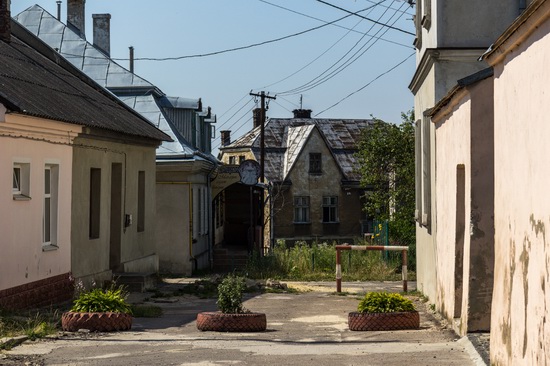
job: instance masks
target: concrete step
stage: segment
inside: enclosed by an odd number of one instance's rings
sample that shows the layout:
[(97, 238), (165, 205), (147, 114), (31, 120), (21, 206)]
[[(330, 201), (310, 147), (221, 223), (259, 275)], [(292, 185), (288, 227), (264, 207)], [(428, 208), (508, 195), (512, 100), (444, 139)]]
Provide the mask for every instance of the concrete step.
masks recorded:
[(157, 282), (157, 273), (153, 272), (149, 273), (125, 272), (121, 273), (114, 273), (113, 278), (117, 285), (121, 285), (125, 286), (126, 290), (132, 292), (144, 292), (149, 289), (153, 289), (156, 288)]

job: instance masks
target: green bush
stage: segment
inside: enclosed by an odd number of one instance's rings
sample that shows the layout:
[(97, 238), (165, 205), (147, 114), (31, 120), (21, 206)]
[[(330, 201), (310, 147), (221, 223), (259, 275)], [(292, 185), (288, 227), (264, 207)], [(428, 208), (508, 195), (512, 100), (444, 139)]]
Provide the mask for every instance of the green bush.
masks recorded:
[(88, 291), (81, 292), (75, 300), (71, 309), (72, 312), (111, 312), (132, 314), (132, 310), (130, 305), (126, 301), (128, 294), (122, 286), (117, 287), (113, 285), (107, 289), (95, 288)]
[(365, 295), (358, 305), (358, 312), (363, 313), (381, 313), (398, 312), (415, 311), (414, 305), (412, 302), (401, 295), (396, 293), (380, 292), (370, 292)]
[(233, 275), (227, 275), (217, 287), (218, 295), (217, 305), (219, 310), (223, 313), (233, 314), (244, 313), (247, 311), (243, 306), (242, 301), (243, 293), (246, 287), (244, 278)]

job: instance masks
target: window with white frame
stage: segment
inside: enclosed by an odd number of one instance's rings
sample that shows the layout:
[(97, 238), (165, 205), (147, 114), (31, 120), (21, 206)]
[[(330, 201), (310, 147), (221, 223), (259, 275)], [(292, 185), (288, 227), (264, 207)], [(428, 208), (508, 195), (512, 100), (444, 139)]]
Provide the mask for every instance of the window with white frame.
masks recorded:
[(324, 196), (323, 199), (323, 223), (333, 223), (338, 222), (338, 196)]
[(59, 188), (58, 190), (59, 178), (59, 165), (55, 164), (47, 164), (44, 169), (44, 187), (43, 210), (43, 245), (57, 246), (58, 210), (58, 196)]
[(12, 170), (12, 194), (14, 200), (30, 200), (30, 163), (14, 162)]
[(294, 223), (310, 223), (310, 196), (294, 196)]

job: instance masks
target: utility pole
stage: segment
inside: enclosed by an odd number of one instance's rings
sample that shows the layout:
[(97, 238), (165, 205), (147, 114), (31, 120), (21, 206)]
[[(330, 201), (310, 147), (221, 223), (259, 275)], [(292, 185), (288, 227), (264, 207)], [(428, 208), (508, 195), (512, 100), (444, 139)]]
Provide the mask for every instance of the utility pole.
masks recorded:
[[(276, 96), (268, 96), (263, 90), (259, 94), (250, 92), (250, 96), (261, 97), (260, 122), (261, 129), (260, 144), (260, 171), (261, 169), (260, 178), (260, 182), (265, 184), (265, 139), (265, 128), (266, 110), (266, 106), (265, 99), (276, 99)], [(264, 208), (262, 204), (262, 208), (260, 213), (261, 225), (261, 237), (258, 244), (259, 248), (259, 255), (263, 257), (264, 247), (263, 243), (264, 231)], [(264, 199), (262, 195), (262, 202), (264, 202)], [(269, 214), (272, 215), (272, 212)]]
[(260, 123), (261, 127), (260, 146), (260, 162), (261, 172), (260, 179), (261, 183), (265, 183), (264, 175), (265, 167), (265, 139), (264, 141), (265, 133), (265, 120), (266, 114), (265, 99), (277, 99), (273, 96), (266, 95), (264, 91), (261, 91), (260, 94), (250, 92), (250, 96), (261, 97), (261, 104)]

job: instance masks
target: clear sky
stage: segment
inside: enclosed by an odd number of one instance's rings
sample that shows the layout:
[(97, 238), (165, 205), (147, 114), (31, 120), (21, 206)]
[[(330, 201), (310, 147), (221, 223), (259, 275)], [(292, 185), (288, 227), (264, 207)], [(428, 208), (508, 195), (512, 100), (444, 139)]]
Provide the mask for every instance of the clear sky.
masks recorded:
[[(292, 110), (300, 107), (313, 110), (312, 115), (321, 118), (369, 118), (373, 116), (389, 122), (400, 123), (400, 113), (413, 108), (413, 97), (408, 88), (415, 66), (413, 42), (414, 26), (412, 20), (414, 9), (404, 0), (117, 0), (86, 0), (86, 38), (92, 43), (92, 13), (111, 13), (111, 56), (122, 66), (128, 68), (129, 45), (135, 48), (135, 73), (157, 86), (167, 95), (191, 98), (202, 98), (204, 106), (211, 106), (218, 119), (213, 149), (219, 144), (219, 130), (231, 130), (232, 141), (250, 130), (254, 100), (248, 93), (264, 91), (277, 98), (269, 103), (268, 117), (292, 117)], [(57, 12), (56, 0), (11, 0), (12, 17), (36, 3), (55, 16)], [(62, 1), (61, 20), (66, 23), (66, 0)], [(183, 57), (177, 60), (138, 60), (142, 58), (163, 59)], [(186, 57), (210, 53), (215, 55), (196, 57)], [(344, 10), (358, 13), (362, 16), (352, 15)], [(244, 47), (235, 51), (222, 51)]]

